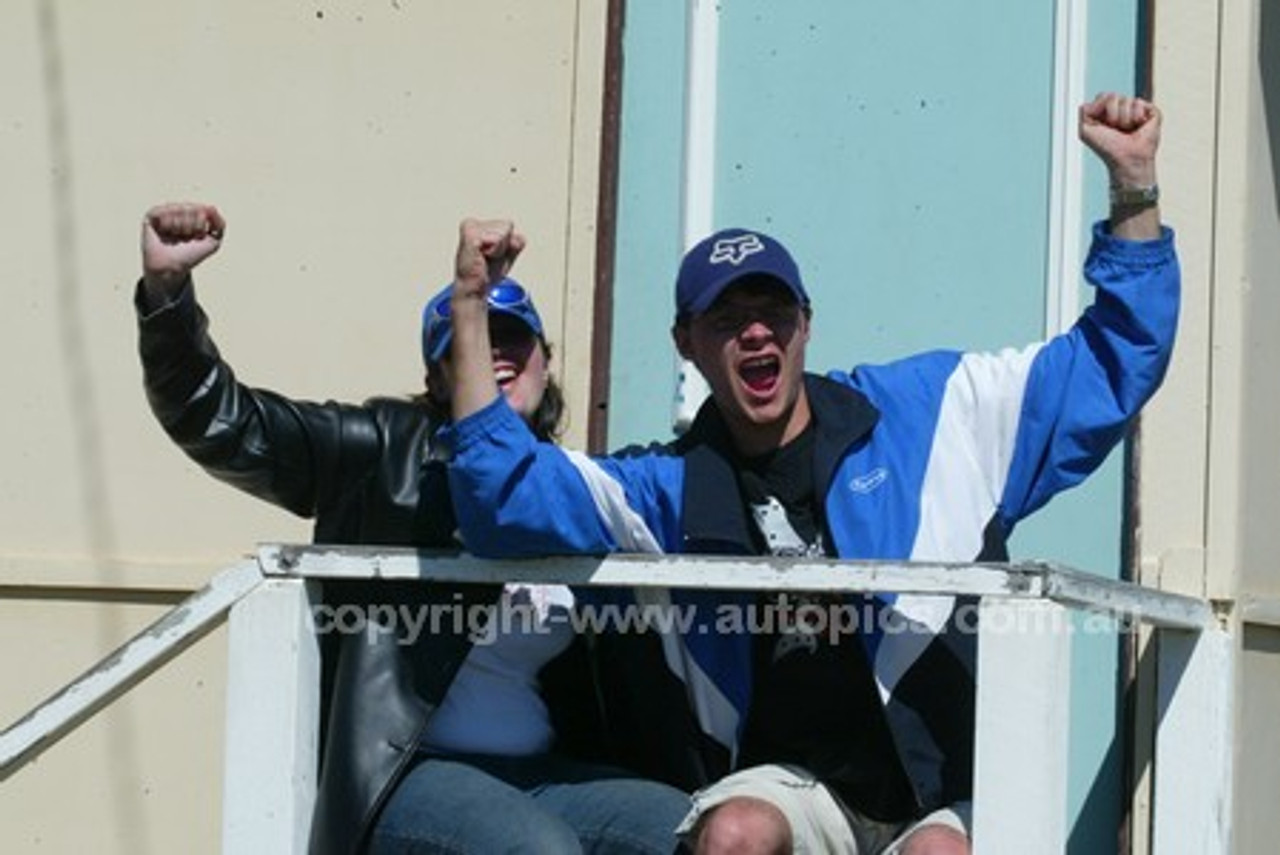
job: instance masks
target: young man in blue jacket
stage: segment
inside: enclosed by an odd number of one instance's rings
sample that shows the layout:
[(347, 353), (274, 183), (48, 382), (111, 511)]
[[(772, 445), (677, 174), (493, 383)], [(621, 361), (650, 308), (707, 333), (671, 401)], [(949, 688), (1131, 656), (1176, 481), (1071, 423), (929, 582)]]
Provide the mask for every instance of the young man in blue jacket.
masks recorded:
[[(674, 340), (707, 379), (712, 394), (685, 435), (672, 444), (594, 461), (537, 441), (497, 394), (489, 361), (484, 294), (488, 281), (506, 274), (524, 242), (509, 222), (466, 222), (462, 228), (453, 300), (455, 393), (450, 474), (464, 540), (477, 553), (500, 556), (629, 550), (949, 561), (1000, 560), (1015, 523), (1096, 469), (1159, 385), (1169, 362), (1177, 321), (1180, 277), (1171, 232), (1159, 224), (1155, 166), (1161, 116), (1141, 99), (1106, 93), (1080, 109), (1080, 136), (1108, 168), (1113, 193), (1110, 219), (1097, 226), (1084, 272), (1098, 296), (1069, 332), (1025, 349), (989, 354), (935, 351), (885, 365), (815, 375), (804, 372), (812, 309), (799, 270), (782, 244), (760, 232), (734, 228), (711, 235), (686, 253), (677, 280)], [(833, 602), (674, 591), (633, 595), (640, 604), (670, 604), (694, 619), (682, 633), (617, 635), (603, 642), (613, 726), (637, 769), (699, 791), (681, 831), (700, 852), (968, 853), (968, 811), (972, 774), (974, 635), (955, 598), (881, 595)], [(844, 606), (875, 617), (844, 633), (817, 632), (802, 615)], [(757, 632), (726, 631), (718, 621), (730, 609), (766, 608), (783, 624)]]

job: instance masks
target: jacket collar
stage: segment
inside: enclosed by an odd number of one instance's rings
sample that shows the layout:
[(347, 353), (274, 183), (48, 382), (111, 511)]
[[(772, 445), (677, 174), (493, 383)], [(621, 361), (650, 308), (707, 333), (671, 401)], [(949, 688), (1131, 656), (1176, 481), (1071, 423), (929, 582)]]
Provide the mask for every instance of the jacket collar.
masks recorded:
[[(675, 449), (685, 460), (683, 498), (684, 552), (746, 554), (754, 552), (749, 525), (733, 465), (731, 437), (714, 400), (708, 399), (701, 407), (689, 431), (676, 442)], [(837, 467), (849, 448), (869, 435), (879, 417), (879, 412), (861, 393), (841, 383), (813, 374), (805, 374), (804, 381), (816, 432), (814, 452), (815, 484), (819, 494), (825, 496)]]

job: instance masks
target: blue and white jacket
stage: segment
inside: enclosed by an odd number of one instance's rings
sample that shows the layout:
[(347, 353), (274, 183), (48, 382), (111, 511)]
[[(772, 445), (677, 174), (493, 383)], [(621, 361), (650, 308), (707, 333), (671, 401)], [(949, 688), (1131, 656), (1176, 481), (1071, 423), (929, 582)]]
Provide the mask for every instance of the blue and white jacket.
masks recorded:
[[(826, 537), (841, 558), (945, 561), (1000, 560), (1014, 525), (1059, 492), (1080, 482), (1101, 463), (1163, 380), (1177, 327), (1180, 279), (1171, 230), (1152, 242), (1128, 242), (1113, 237), (1099, 224), (1085, 268), (1086, 278), (1098, 288), (1094, 303), (1067, 333), (1024, 349), (994, 353), (930, 352), (883, 365), (805, 376), (816, 428), (815, 479), (825, 504)], [(689, 432), (676, 443), (589, 461), (536, 439), (501, 400), (452, 427), (450, 481), (463, 540), (476, 554), (505, 557), (647, 549), (675, 553), (751, 554), (750, 528), (733, 469), (724, 453), (728, 441), (713, 402), (706, 403)], [(646, 773), (690, 788), (704, 784), (731, 769), (751, 695), (752, 651), (748, 633), (717, 631), (715, 618), (727, 603), (749, 604), (750, 596), (674, 590), (660, 596), (683, 608), (702, 607), (684, 635), (631, 634), (601, 647), (606, 704), (624, 740), (624, 760)], [(953, 598), (885, 595), (872, 598), (874, 608), (892, 610), (919, 632), (877, 634), (878, 620), (862, 634), (895, 742), (922, 812), (969, 796), (972, 770), (974, 634), (958, 630)]]

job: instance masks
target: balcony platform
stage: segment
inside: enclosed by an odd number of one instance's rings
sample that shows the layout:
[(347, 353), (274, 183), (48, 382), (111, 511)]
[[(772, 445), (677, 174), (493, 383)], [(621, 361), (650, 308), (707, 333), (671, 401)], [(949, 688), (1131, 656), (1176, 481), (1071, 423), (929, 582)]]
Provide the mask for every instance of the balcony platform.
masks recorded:
[(224, 570), (202, 589), (0, 735), (0, 782), (230, 616), (223, 852), (305, 853), (317, 771), (320, 655), (314, 620), (324, 580), (361, 578), (410, 579), (474, 583), (511, 581), (653, 588), (887, 593), (916, 597), (972, 597), (979, 602), (973, 846), (978, 853), (1059, 852), (1065, 849), (1071, 640), (1084, 614), (1103, 616), (1118, 632), (1147, 627), (1156, 634), (1159, 678), (1153, 774), (1153, 846), (1158, 855), (1229, 852), (1232, 656), (1233, 640), (1210, 602), (1096, 577), (1051, 563), (975, 564), (632, 555), (491, 561), (460, 554), (408, 549), (265, 544), (253, 556)]

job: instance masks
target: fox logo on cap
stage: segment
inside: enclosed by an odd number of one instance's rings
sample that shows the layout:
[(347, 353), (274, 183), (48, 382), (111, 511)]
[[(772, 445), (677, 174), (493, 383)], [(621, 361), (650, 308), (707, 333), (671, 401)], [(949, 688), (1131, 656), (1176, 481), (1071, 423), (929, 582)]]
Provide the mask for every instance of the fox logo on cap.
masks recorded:
[(686, 252), (681, 262), (676, 284), (676, 319), (687, 319), (705, 312), (726, 288), (745, 277), (763, 277), (773, 279), (786, 285), (799, 304), (809, 306), (809, 300), (802, 284), (798, 268), (789, 253), (777, 240), (762, 232), (735, 227), (720, 230), (704, 238)]
[(735, 237), (717, 240), (714, 244), (708, 260), (712, 265), (727, 262), (735, 266), (739, 265), (749, 256), (765, 250), (765, 246), (757, 235), (749, 233)]

